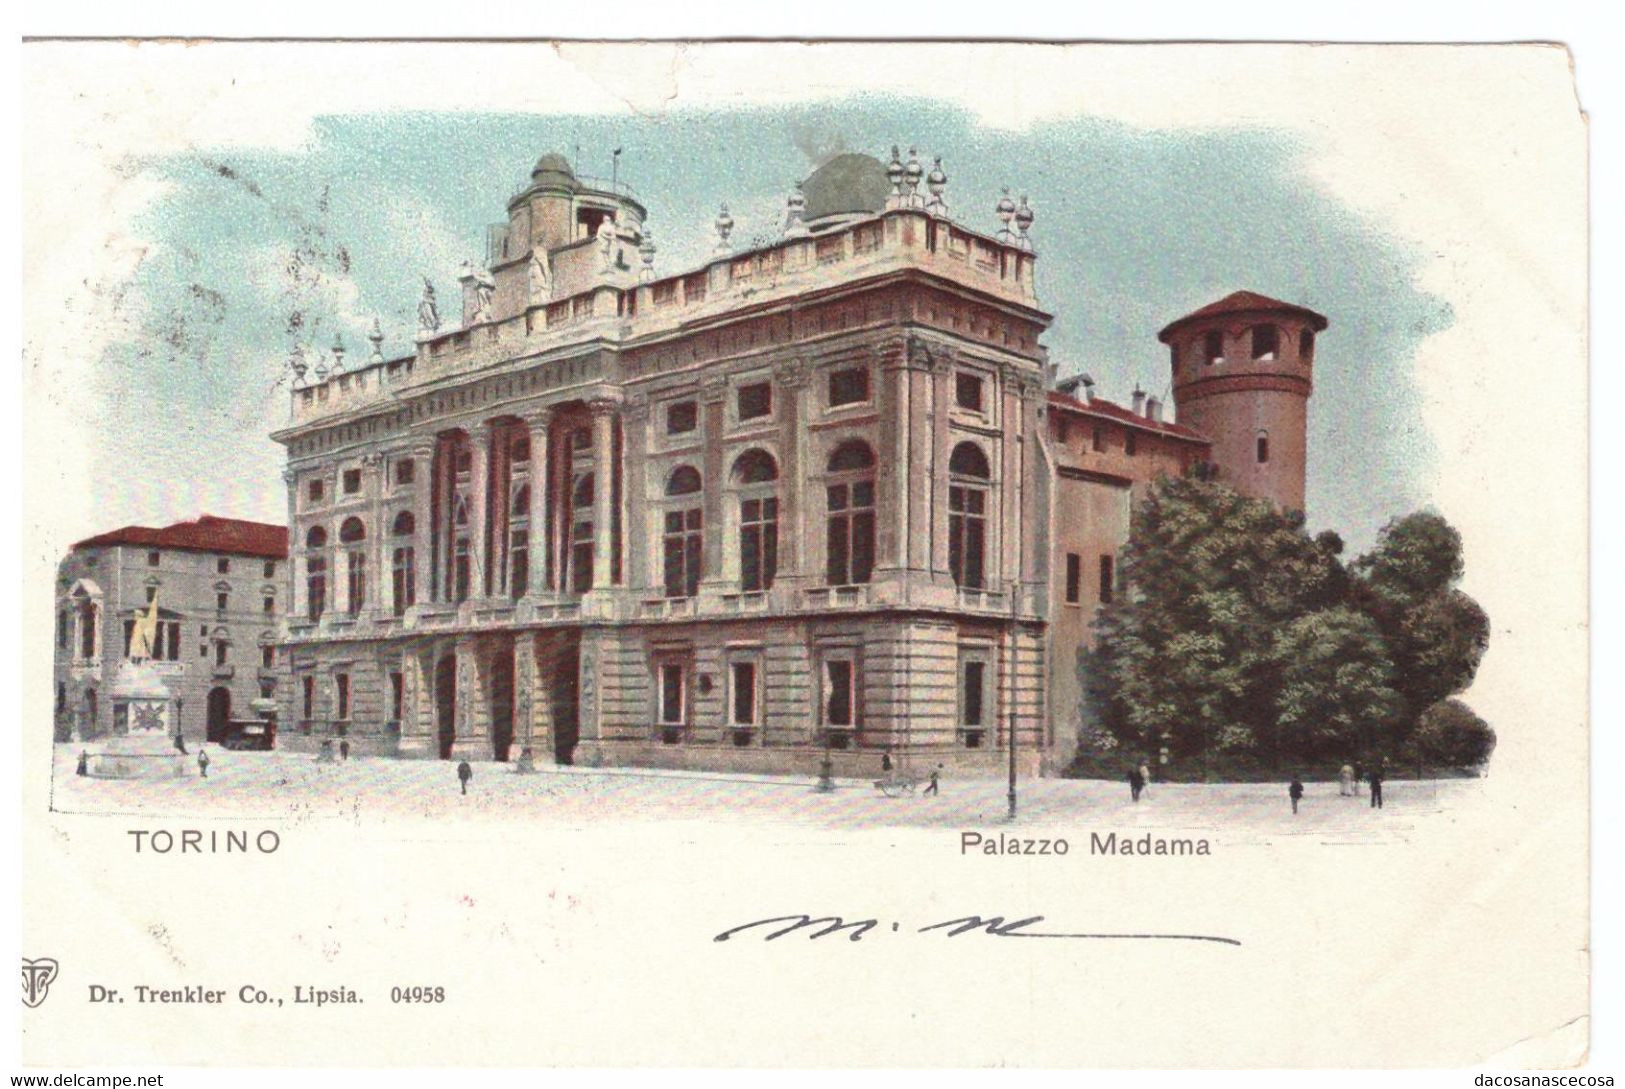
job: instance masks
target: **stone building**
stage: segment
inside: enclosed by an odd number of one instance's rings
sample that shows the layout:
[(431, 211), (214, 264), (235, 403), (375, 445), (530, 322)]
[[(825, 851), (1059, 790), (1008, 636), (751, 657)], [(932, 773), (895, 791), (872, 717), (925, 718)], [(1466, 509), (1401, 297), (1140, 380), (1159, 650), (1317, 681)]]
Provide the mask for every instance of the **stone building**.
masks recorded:
[(58, 567), (55, 645), (55, 738), (60, 741), (88, 741), (114, 734), (113, 710), (108, 694), (128, 650), (137, 611), (145, 613), (156, 597), (159, 621), (151, 666), (178, 702), (181, 732), (189, 739), (220, 740), (230, 719), (257, 717), (251, 707), (254, 701), (275, 699), (277, 642), (285, 603), (287, 527), (206, 515), (162, 528), (127, 526), (77, 542)]
[[(657, 275), (645, 209), (624, 185), (576, 177), (564, 158), (546, 155), (488, 235), (485, 267), (464, 266), (459, 320), (445, 326), (427, 283), (414, 353), (386, 360), (376, 326), (370, 360), (346, 367), (340, 347), (312, 373), (298, 363), (290, 424), (272, 436), (285, 445), (292, 545), (281, 743), (297, 747), (344, 735), (359, 750), (432, 757), (643, 765), (812, 773), (828, 752), (840, 772), (871, 772), (885, 749), (912, 765), (975, 774), (1004, 769), (1013, 732), (1023, 773), (1058, 770), (1075, 740), (1050, 709), (1069, 697), (1050, 662), (1072, 656), (1112, 575), (1134, 488), (1212, 457), (1219, 439), (1164, 420), (1154, 402), (1128, 409), (1049, 388), (1053, 374), (1039, 339), (1051, 320), (1036, 298), (1031, 207), (1002, 198), (992, 234), (975, 231), (948, 217), (945, 174), (895, 152), (890, 163), (851, 153), (825, 162), (789, 198), (781, 237), (736, 252), (725, 205), (712, 258), (678, 275)], [(1178, 348), (1223, 317), (1170, 326)], [(1210, 420), (1222, 432), (1225, 399)]]

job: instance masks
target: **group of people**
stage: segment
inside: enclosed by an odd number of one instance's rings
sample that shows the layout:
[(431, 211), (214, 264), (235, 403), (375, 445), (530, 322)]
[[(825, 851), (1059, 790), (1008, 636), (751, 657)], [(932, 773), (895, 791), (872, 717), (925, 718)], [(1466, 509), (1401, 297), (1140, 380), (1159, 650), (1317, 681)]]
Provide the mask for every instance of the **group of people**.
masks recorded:
[[(1358, 796), (1360, 782), (1369, 784), (1371, 808), (1383, 808), (1383, 787), (1386, 777), (1386, 759), (1368, 769), (1345, 763), (1339, 771), (1339, 796)], [(1131, 766), (1126, 775), (1133, 802), (1140, 802), (1151, 780), (1149, 765), (1143, 762), (1137, 766)], [(1292, 811), (1296, 815), (1305, 793), (1305, 787), (1299, 775), (1293, 774), (1288, 787), (1288, 795)]]

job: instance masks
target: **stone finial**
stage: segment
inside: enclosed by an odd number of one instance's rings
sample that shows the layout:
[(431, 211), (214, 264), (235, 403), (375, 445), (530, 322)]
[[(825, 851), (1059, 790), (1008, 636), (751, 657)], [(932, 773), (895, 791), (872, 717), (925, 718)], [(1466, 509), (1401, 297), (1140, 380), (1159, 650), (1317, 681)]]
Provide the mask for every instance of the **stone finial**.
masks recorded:
[(893, 145), (891, 159), (887, 167), (887, 176), (892, 188), (885, 206), (888, 209), (900, 208), (904, 206), (904, 199), (902, 185), (905, 169), (900, 157), (900, 151), (898, 145)]
[(381, 327), (381, 321), (376, 315), (367, 339), (372, 343), (372, 350), (369, 361), (373, 363), (383, 362), (384, 358), (381, 348), (384, 337)]
[(933, 216), (939, 218), (948, 218), (948, 210), (943, 197), (948, 179), (942, 168), (942, 160), (940, 156), (935, 156), (933, 168), (925, 178), (930, 197), (926, 205), (926, 211)]
[(652, 231), (645, 225), (643, 229), (643, 237), (639, 247), (639, 252), (642, 264), (639, 276), (640, 283), (648, 283), (654, 281), (656, 277), (654, 266), (657, 248), (652, 236)]
[(1001, 190), (1001, 196), (995, 207), (995, 214), (1001, 224), (1000, 228), (996, 234), (997, 241), (1007, 244), (1012, 244), (1015, 240), (1014, 233), (1009, 229), (1016, 211), (1016, 205), (1009, 195), (1009, 188), (1004, 186)]
[(293, 388), (300, 388), (304, 386), (308, 367), (303, 349), (296, 346), (290, 353), (289, 365), (294, 375)]
[(726, 203), (722, 203), (714, 224), (719, 240), (715, 251), (719, 254), (724, 254), (732, 252), (729, 237), (735, 225), (734, 221), (730, 214)]
[(332, 373), (337, 375), (344, 372), (344, 358), (346, 350), (340, 334), (336, 333), (332, 349), (333, 362)]
[(1022, 195), (1019, 206), (1015, 212), (1014, 218), (1018, 234), (1017, 243), (1024, 250), (1032, 250), (1032, 246), (1028, 232), (1035, 218), (1033, 210), (1029, 206), (1026, 195)]
[(918, 159), (916, 149), (912, 146), (909, 150), (909, 158), (905, 166), (905, 178), (907, 190), (905, 201), (907, 207), (914, 208), (923, 207), (924, 201), (918, 191), (924, 172)]
[(439, 329), (441, 323), (436, 300), (435, 291), (431, 282), (428, 278), (424, 278), (424, 292), (419, 304), (418, 313), (420, 334), (426, 336), (431, 335)]
[(783, 235), (788, 239), (805, 237), (810, 233), (804, 222), (806, 199), (799, 180), (794, 185), (787, 199), (787, 213)]
[(596, 233), (596, 237), (600, 252), (603, 270), (607, 271), (613, 267), (614, 261), (615, 219), (613, 214), (608, 214), (600, 221)]

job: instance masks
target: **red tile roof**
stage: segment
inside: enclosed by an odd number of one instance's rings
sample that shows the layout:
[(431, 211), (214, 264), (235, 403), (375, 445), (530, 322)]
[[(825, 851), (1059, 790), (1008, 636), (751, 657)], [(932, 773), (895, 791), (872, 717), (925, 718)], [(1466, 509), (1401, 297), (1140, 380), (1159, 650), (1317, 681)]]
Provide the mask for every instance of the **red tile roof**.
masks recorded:
[(1288, 313), (1307, 318), (1316, 331), (1324, 330), (1329, 323), (1327, 318), (1308, 308), (1279, 300), (1250, 291), (1237, 291), (1217, 301), (1202, 307), (1168, 324), (1158, 334), (1159, 340), (1167, 343), (1172, 332), (1188, 323), (1217, 315), (1248, 313)]
[(1166, 421), (1155, 421), (1114, 403), (1097, 398), (1084, 402), (1058, 391), (1049, 391), (1048, 396), (1049, 403), (1083, 414), (1107, 418), (1149, 431), (1185, 440), (1211, 444), (1211, 440), (1191, 429), (1177, 423)]
[(201, 551), (279, 559), (288, 556), (288, 532), (285, 526), (205, 515), (193, 521), (181, 522), (166, 527), (126, 526), (76, 542), (73, 549), (122, 545), (153, 548)]

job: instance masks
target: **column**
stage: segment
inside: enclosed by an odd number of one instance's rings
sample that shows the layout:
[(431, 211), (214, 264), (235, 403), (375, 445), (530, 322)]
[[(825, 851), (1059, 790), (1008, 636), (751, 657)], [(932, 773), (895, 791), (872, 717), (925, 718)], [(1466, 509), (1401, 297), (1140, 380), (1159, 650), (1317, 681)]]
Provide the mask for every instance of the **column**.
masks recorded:
[(650, 410), (647, 395), (636, 392), (629, 394), (622, 411), (623, 439), (623, 507), (625, 511), (625, 585), (641, 596), (650, 589), (648, 531), (651, 508), (646, 491), (647, 469), (647, 426)]
[(613, 562), (612, 548), (613, 490), (614, 471), (612, 434), (616, 405), (610, 400), (595, 400), (589, 404), (592, 420), (592, 441), (594, 468), (594, 561), (592, 590), (610, 588)]
[(488, 575), (487, 532), (490, 446), (492, 430), (490, 425), (483, 422), (469, 429), (469, 440), (471, 445), (469, 499), (470, 601), (484, 598)]
[(905, 362), (904, 380), (908, 390), (906, 405), (908, 434), (907, 451), (908, 477), (906, 484), (909, 493), (906, 567), (911, 571), (928, 575), (932, 568), (933, 543), (932, 492), (934, 465), (932, 457), (934, 426), (930, 413), (933, 405), (931, 375), (923, 360), (911, 356)]
[(700, 396), (704, 442), (702, 461), (703, 491), (702, 495), (703, 563), (702, 583), (720, 589), (725, 586), (723, 547), (726, 529), (722, 501), (726, 485), (726, 467), (724, 463), (724, 440), (727, 385), (723, 374), (708, 375), (701, 387)]
[[(539, 697), (537, 692), (536, 637), (532, 632), (520, 632), (515, 636), (514, 647), (513, 703), (514, 733), (513, 758), (517, 759), (526, 748), (530, 749), (533, 759), (538, 756), (535, 734), (535, 707)], [(535, 445), (532, 449), (532, 466), (536, 464)]]
[(387, 483), (387, 466), (384, 456), (378, 453), (370, 453), (362, 457), (363, 485), (369, 500), (369, 514), (366, 526), (367, 537), (365, 550), (367, 567), (363, 614), (372, 617), (388, 614), (384, 597), (389, 585), (388, 543), (390, 526), (385, 523), (383, 498)]
[(546, 581), (552, 543), (550, 517), (555, 509), (550, 492), (551, 477), (550, 424), (553, 412), (549, 407), (530, 412), (525, 418), (529, 431), (530, 457), (530, 486), (528, 571), (527, 575), (528, 597), (549, 588)]
[(877, 502), (877, 525), (875, 565), (878, 571), (907, 567), (910, 536), (908, 523), (911, 495), (911, 467), (908, 447), (911, 421), (907, 371), (909, 348), (899, 341), (878, 345), (876, 354), (877, 402), (879, 417), (876, 482)]
[(801, 423), (806, 415), (805, 396), (809, 383), (808, 369), (801, 360), (791, 360), (775, 369), (777, 409), (780, 429), (778, 574), (776, 579), (790, 578), (795, 586), (811, 574), (803, 569), (804, 536), (808, 522), (806, 515), (806, 467), (805, 430)]
[(947, 508), (948, 468), (952, 438), (950, 427), (949, 408), (951, 401), (952, 361), (945, 349), (938, 348), (930, 361), (931, 391), (931, 434), (932, 438), (930, 488), (927, 497), (931, 513), (932, 564), (933, 580), (951, 584), (948, 558), (948, 512)]
[[(430, 551), (424, 562), (430, 564), (431, 580), (424, 590), (427, 599), (442, 602), (450, 600), (449, 579), (451, 564), (448, 554), (452, 513), (450, 499), (454, 468), (455, 446), (443, 436), (436, 436), (432, 467), (432, 501), (429, 509), (432, 538)], [(433, 515), (437, 506), (439, 517), (438, 523), (433, 523)]]
[(282, 615), (284, 622), (291, 617), (302, 616), (306, 614), (302, 584), (298, 571), (303, 540), (300, 536), (296, 510), (297, 489), (297, 473), (290, 467), (283, 470), (282, 476), (287, 488), (288, 559), (282, 565), (287, 583), (287, 592), (282, 598)]
[(431, 529), (432, 525), (432, 497), (436, 471), (435, 446), (434, 441), (419, 441), (412, 446), (410, 452), (414, 462), (413, 499), (414, 534), (412, 538), (414, 595), (418, 600), (431, 601), (432, 565)]

